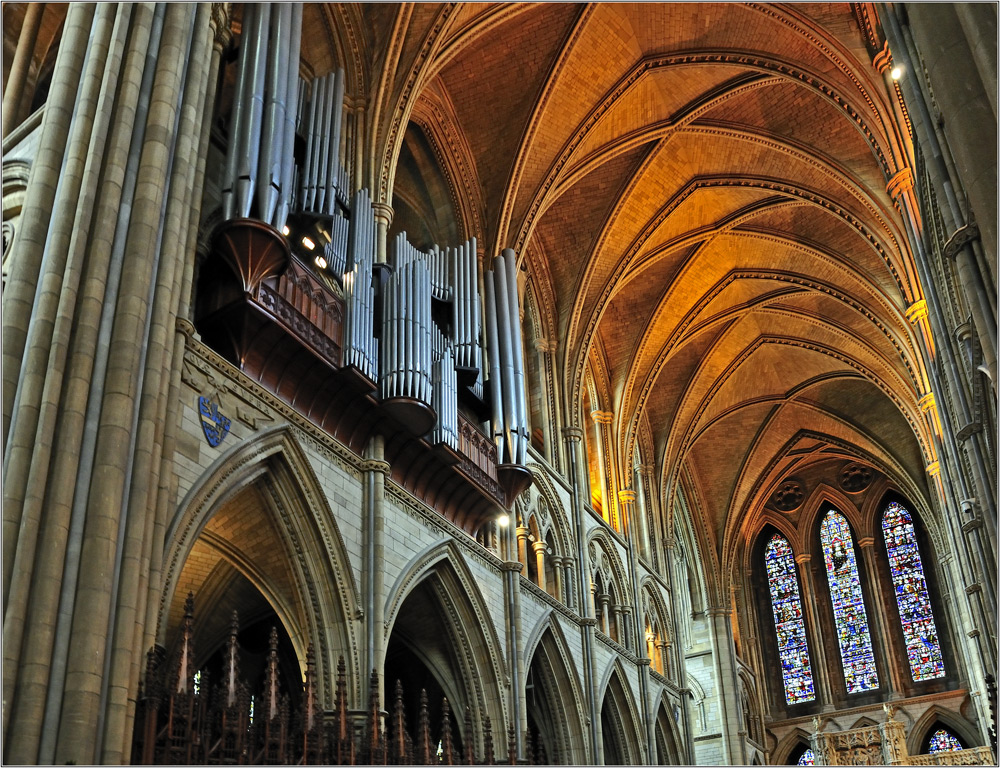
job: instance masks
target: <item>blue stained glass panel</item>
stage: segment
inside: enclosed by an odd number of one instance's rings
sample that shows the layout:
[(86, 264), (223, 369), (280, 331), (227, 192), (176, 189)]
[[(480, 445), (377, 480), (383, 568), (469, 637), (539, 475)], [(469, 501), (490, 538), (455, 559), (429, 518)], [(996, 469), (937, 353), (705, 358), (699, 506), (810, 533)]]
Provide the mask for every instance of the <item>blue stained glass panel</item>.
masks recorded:
[(896, 502), (891, 502), (885, 510), (882, 525), (902, 629), (911, 671), (914, 681), (928, 680), (944, 676), (945, 672), (943, 657), (931, 608), (928, 590), (911, 518), (906, 509)]
[(802, 754), (799, 758), (797, 765), (815, 765), (815, 756), (813, 751), (811, 748), (807, 748)]
[(932, 735), (930, 740), (929, 753), (960, 750), (963, 748), (961, 743), (956, 736), (946, 729), (941, 728)]
[(814, 699), (815, 695), (800, 598), (792, 550), (786, 539), (776, 534), (768, 543), (765, 549), (765, 561), (782, 671), (786, 700), (789, 705)]
[(831, 510), (824, 519), (820, 533), (834, 614), (837, 637), (844, 669), (844, 677), (848, 694), (874, 689), (879, 685), (851, 532), (847, 519), (837, 511)]

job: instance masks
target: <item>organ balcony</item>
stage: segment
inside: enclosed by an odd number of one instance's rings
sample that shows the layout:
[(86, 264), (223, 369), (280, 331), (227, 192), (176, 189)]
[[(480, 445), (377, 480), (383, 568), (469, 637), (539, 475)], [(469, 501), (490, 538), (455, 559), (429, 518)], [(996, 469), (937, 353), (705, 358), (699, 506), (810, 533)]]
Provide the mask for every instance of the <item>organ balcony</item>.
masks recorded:
[[(355, 367), (343, 364), (345, 301), (339, 282), (331, 276), (313, 268), (290, 248), (287, 238), (268, 225), (253, 219), (233, 218), (221, 224), (213, 234), (213, 249), (200, 270), (196, 293), (196, 325), (203, 341), (243, 372), (359, 455), (371, 437), (379, 433), (385, 436), (385, 457), (394, 481), (473, 536), (503, 508), (508, 508), (531, 479), (524, 467), (498, 466), (497, 448), (476, 422), (485, 420), (485, 406), (466, 384), (459, 384), (458, 447), (433, 442), (429, 425), (436, 417), (432, 411), (407, 420), (407, 411), (381, 399), (377, 383)], [(380, 282), (381, 270), (376, 270), (374, 280)]]

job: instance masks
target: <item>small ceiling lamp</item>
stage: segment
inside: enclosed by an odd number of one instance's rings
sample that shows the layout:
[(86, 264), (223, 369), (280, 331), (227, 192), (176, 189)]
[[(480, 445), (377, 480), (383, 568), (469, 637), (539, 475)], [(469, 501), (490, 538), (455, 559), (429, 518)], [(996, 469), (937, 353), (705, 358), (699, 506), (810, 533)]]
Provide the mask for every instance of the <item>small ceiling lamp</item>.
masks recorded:
[(315, 265), (321, 270), (325, 270), (328, 264), (325, 258), (321, 255), (317, 255), (314, 260)]
[(308, 237), (304, 236), (301, 241), (302, 245), (309, 250), (315, 250), (315, 242)]
[(506, 528), (509, 524), (509, 516), (505, 514), (498, 516), (497, 520), (498, 526)]
[(897, 65), (892, 68), (890, 75), (893, 81), (898, 81), (902, 77), (904, 70), (901, 65)]

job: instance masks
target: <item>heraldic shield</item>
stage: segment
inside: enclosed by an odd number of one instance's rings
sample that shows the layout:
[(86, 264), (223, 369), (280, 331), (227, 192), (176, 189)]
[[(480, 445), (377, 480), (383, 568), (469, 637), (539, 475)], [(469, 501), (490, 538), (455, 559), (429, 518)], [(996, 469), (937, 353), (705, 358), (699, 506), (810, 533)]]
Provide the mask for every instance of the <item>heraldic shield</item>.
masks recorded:
[(218, 404), (203, 396), (199, 396), (198, 401), (200, 419), (206, 439), (212, 447), (217, 447), (225, 437), (230, 428), (231, 420), (220, 413)]

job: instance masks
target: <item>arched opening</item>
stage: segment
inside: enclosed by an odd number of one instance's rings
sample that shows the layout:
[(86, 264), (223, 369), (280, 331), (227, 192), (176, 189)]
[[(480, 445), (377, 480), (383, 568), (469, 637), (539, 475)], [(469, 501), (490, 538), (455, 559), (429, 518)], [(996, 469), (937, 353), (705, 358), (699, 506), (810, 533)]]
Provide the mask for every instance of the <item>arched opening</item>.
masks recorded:
[(601, 707), (601, 730), (605, 765), (632, 765), (642, 763), (642, 757), (639, 750), (640, 738), (629, 697), (616, 669), (608, 681)]
[(676, 722), (676, 714), (672, 717), (667, 708), (667, 701), (662, 699), (657, 709), (654, 730), (654, 736), (657, 753), (656, 762), (660, 765), (679, 765), (683, 763), (678, 745), (678, 740), (675, 734)]
[(468, 735), (464, 733), (464, 714), (469, 702), (466, 682), (457, 661), (461, 646), (456, 647), (448, 627), (449, 623), (430, 579), (426, 579), (409, 594), (400, 607), (386, 648), (385, 667), (386, 701), (394, 702), (397, 680), (401, 686), (406, 725), (415, 740), (416, 728), (421, 718), (422, 698), (426, 693), (426, 710), (430, 727), (431, 744), (436, 747), (441, 740), (443, 704), (446, 697), (451, 715), (451, 731), (457, 754), (461, 754)]
[[(482, 749), (487, 717), (494, 737), (494, 751), (503, 752), (508, 719), (503, 709), (505, 699), (502, 692), (503, 671), (499, 639), (474, 580), (452, 543), (431, 548), (400, 576), (387, 605), (386, 616), (390, 624), (384, 663), (385, 701), (388, 711), (394, 708), (397, 679), (402, 687), (402, 707), (407, 731), (416, 743), (421, 713), (421, 691), (426, 690), (426, 709), (432, 746), (437, 747), (442, 735), (443, 699), (447, 698), (454, 755), (463, 755), (469, 747), (478, 755)], [(466, 723), (467, 713), (472, 725)]]
[(528, 667), (525, 684), (525, 697), (529, 729), (536, 764), (576, 764), (584, 761), (583, 737), (577, 688), (567, 663), (569, 651), (550, 626), (545, 629), (535, 649)]

